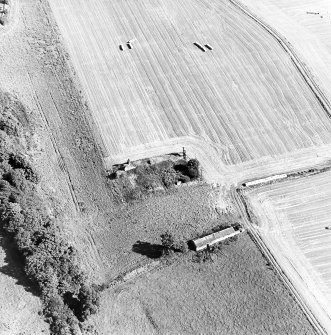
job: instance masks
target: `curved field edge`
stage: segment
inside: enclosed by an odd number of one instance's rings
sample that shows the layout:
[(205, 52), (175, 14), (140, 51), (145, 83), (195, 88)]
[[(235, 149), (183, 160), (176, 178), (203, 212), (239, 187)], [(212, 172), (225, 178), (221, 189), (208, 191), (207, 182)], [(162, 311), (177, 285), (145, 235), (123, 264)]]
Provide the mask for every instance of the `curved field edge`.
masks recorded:
[(328, 99), (324, 93), (315, 80), (313, 74), (307, 65), (300, 58), (296, 52), (295, 48), (288, 42), (284, 36), (283, 36), (268, 24), (261, 18), (255, 14), (246, 6), (242, 2), (235, 0), (228, 0), (249, 16), (260, 25), (274, 37), (280, 44), (286, 53), (288, 53), (300, 73), (303, 77), (307, 84), (313, 92), (316, 97), (327, 114), (330, 119), (331, 117), (331, 105)]
[[(322, 160), (320, 158), (317, 159)], [(326, 155), (326, 158), (328, 155)], [(284, 162), (285, 164), (287, 164)], [(328, 154), (328, 153), (327, 153)]]
[[(56, 136), (60, 144), (59, 147), (63, 154), (63, 158), (66, 163), (71, 162), (69, 156), (73, 154), (73, 149), (69, 145), (63, 146), (63, 138), (61, 138), (61, 134), (56, 126), (53, 125), (56, 124), (53, 118), (61, 113), (64, 115), (63, 120), (65, 121), (68, 116), (68, 114), (71, 121), (72, 119), (70, 116), (71, 110), (77, 111), (78, 115), (81, 111), (77, 106), (73, 106), (67, 110), (60, 102), (59, 104), (60, 108), (57, 111), (52, 104), (43, 97), (40, 100), (40, 106), (46, 114), (48, 116), (52, 131), (54, 131), (54, 136)], [(28, 87), (28, 93), (29, 91), (28, 98), (24, 91), (21, 87), (17, 88), (19, 95), (24, 97), (25, 100), (28, 100), (30, 106), (34, 113), (38, 110), (35, 105), (29, 100), (30, 96), (34, 97), (34, 93), (39, 98), (45, 92), (39, 87), (43, 85), (50, 90), (54, 89), (54, 86), (50, 87), (42, 81), (41, 81), (40, 85), (37, 85), (38, 79), (37, 71), (40, 71), (40, 69), (34, 62), (32, 67), (30, 64), (24, 64), (28, 66), (27, 70), (32, 74), (32, 79), (35, 85), (35, 90), (31, 90), (29, 84), (25, 86)], [(44, 61), (49, 67), (49, 64), (54, 65), (50, 59), (55, 59), (49, 56), (51, 56), (49, 50), (44, 54), (47, 56), (41, 56), (38, 52), (38, 47), (33, 47), (33, 52), (31, 52), (31, 59), (33, 60), (37, 59), (39, 64), (44, 64)], [(13, 55), (11, 49), (8, 52), (8, 56), (4, 56), (4, 64), (13, 64), (8, 61), (7, 57), (12, 56), (10, 60), (18, 63), (17, 64), (23, 65), (20, 62), (20, 57), (17, 57), (18, 53), (15, 55)], [(35, 7), (35, 4), (29, 4), (24, 7), (24, 12), (25, 10), (27, 16), (32, 13), (35, 14), (30, 16), (30, 18), (37, 17), (35, 18), (43, 17), (43, 13), (39, 16), (31, 10)], [(82, 199), (82, 191), (77, 181), (76, 177), (72, 179), (72, 182), (75, 186), (75, 191), (78, 196), (79, 203)], [(14, 74), (10, 72), (10, 66), (7, 70), (11, 73), (9, 74), (17, 81), (19, 81), (25, 84), (27, 79), (26, 77), (16, 73)], [(82, 168), (83, 172), (87, 171), (80, 166), (71, 164), (68, 164), (70, 168), (69, 169), (69, 173), (73, 174), (78, 172), (79, 174)], [(6, 71), (2, 71), (1, 78), (7, 79), (2, 81), (2, 84), (11, 87), (12, 83), (8, 81), (9, 78), (3, 77)], [(56, 94), (56, 91), (53, 91), (54, 97), (55, 102), (59, 103), (60, 99)], [(89, 208), (87, 209), (94, 208), (95, 204), (88, 207), (90, 205), (86, 200), (87, 196), (84, 200), (85, 200), (85, 205)], [(28, 41), (24, 40), (23, 41), (19, 40), (21, 43), (19, 50), (21, 50), (21, 47)], [(49, 43), (49, 39), (42, 36), (42, 38), (46, 40), (49, 46), (53, 45), (53, 43)], [(31, 27), (29, 27), (28, 22), (30, 20), (25, 20), (25, 22), (28, 26), (27, 28), (30, 33), (31, 31)], [(65, 77), (64, 81), (69, 79), (62, 72), (60, 77)], [(42, 27), (41, 31), (45, 31), (48, 33), (47, 27)], [(97, 215), (93, 215), (93, 220), (100, 219)], [(46, 170), (50, 168), (49, 160), (47, 160), (47, 166)], [(91, 178), (95, 184), (100, 185), (95, 179)], [(75, 212), (75, 208), (70, 208), (74, 214)], [(57, 70), (62, 66), (57, 64)], [(77, 138), (77, 132), (72, 132)], [(67, 222), (68, 226), (73, 224), (71, 222)], [(59, 78), (54, 79), (54, 75), (51, 79), (55, 81)], [(67, 99), (71, 98), (70, 94), (68, 94)], [(88, 173), (83, 174), (85, 179)], [(65, 129), (66, 123), (62, 124)], [(91, 184), (92, 190), (95, 185)], [(70, 148), (71, 149), (63, 149), (63, 147)], [(64, 187), (65, 193), (66, 195), (67, 190)], [(89, 161), (86, 157), (86, 155), (84, 160)], [(31, 23), (36, 24), (36, 20)], [(83, 141), (83, 138), (78, 138), (78, 139)], [(70, 140), (66, 143), (72, 143)], [(64, 228), (68, 230), (70, 228), (66, 227)], [(49, 143), (51, 148), (51, 142), (46, 142)], [(62, 177), (61, 171), (59, 174)], [(61, 92), (65, 95), (67, 93)], [(67, 201), (70, 203), (71, 199)], [(60, 86), (61, 88), (66, 85)], [(38, 11), (37, 14), (41, 14)], [(47, 137), (45, 136), (45, 142)], [(53, 35), (50, 33), (51, 37)], [(39, 39), (41, 37), (38, 35)], [(15, 50), (15, 45), (13, 49)], [(56, 184), (55, 188), (58, 186)], [(32, 44), (29, 45), (32, 47)], [(54, 164), (58, 164), (57, 162)], [(70, 199), (70, 197), (66, 198)], [(97, 200), (93, 199), (97, 202)]]
[[(330, 66), (331, 62), (330, 44), (331, 28), (329, 23), (331, 18), (330, 15), (331, 5), (329, 1), (325, 0), (319, 0), (313, 1), (309, 0), (279, 1), (269, 0), (257, 3), (256, 1), (246, 0), (240, 0), (244, 5), (283, 35), (299, 54), (299, 58), (306, 63), (314, 75), (314, 79), (327, 95), (330, 100), (331, 97), (330, 92), (331, 83), (331, 79), (327, 70)], [(319, 12), (319, 15), (312, 15), (307, 13), (310, 12)]]

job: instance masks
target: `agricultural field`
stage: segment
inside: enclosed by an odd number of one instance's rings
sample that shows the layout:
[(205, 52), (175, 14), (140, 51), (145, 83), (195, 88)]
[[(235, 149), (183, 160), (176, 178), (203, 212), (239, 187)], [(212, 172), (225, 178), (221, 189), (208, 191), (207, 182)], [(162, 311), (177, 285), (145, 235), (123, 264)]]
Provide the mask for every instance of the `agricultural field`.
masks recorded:
[(314, 330), (283, 284), (271, 269), (266, 266), (266, 261), (246, 233), (236, 241), (222, 247), (220, 254), (213, 258), (214, 262), (198, 263), (192, 263), (192, 252), (186, 255), (170, 265), (156, 271), (143, 275), (107, 291), (103, 298), (100, 313), (91, 320), (95, 325), (100, 334), (219, 334), (230, 335), (253, 334), (302, 335), (315, 334)]
[(285, 272), (292, 281), (326, 330), (330, 333), (331, 327), (331, 249), (331, 230), (325, 228), (331, 228), (331, 172), (325, 172), (317, 175), (278, 183), (272, 185), (260, 187), (247, 192), (246, 195), (259, 233)]
[[(212, 147), (218, 160), (228, 165), (238, 164), (269, 156), (276, 156), (319, 145), (329, 145), (331, 140), (331, 124), (325, 112), (289, 57), (276, 40), (255, 22), (227, 1), (135, 1), (131, 0), (115, 1), (97, 1), (93, 3), (93, 16), (90, 4), (84, 0), (66, 1), (50, 0), (50, 4), (87, 98), (102, 139), (106, 165), (131, 154), (145, 156), (147, 150), (155, 145), (159, 147), (178, 137), (198, 142), (208, 150)], [(213, 50), (202, 51), (192, 43), (212, 46)], [(125, 43), (130, 40), (131, 50)]]
[(248, 7), (254, 13), (265, 21), (275, 29), (291, 43), (302, 59), (312, 71), (315, 76), (315, 79), (323, 89), (327, 95), (329, 100), (331, 99), (331, 80), (328, 70), (331, 66), (331, 3), (327, 0), (293, 0), (289, 1), (283, 0), (268, 0), (264, 1), (244, 0), (239, 1)]
[[(151, 1), (136, 0), (95, 1), (93, 5), (84, 0), (17, 1), (11, 1), (9, 24), (0, 28), (0, 91), (8, 92), (22, 103), (26, 119), (31, 126), (31, 143), (24, 154), (32, 163), (41, 179), (34, 190), (51, 221), (58, 223), (58, 231), (62, 238), (77, 250), (79, 265), (92, 283), (99, 284), (104, 288), (100, 313), (91, 320), (100, 334), (131, 332), (136, 329), (142, 333), (184, 333), (184, 329), (230, 334), (315, 334), (298, 305), (254, 244), (246, 235), (226, 247), (212, 264), (192, 264), (192, 252), (177, 257), (175, 263), (114, 287), (110, 286), (117, 277), (153, 262), (151, 255), (140, 246), (160, 247), (160, 234), (168, 231), (181, 241), (195, 237), (218, 225), (240, 220), (237, 210), (228, 198), (229, 189), (245, 179), (324, 163), (331, 159), (331, 124), (326, 113), (288, 55), (271, 35), (227, 0)], [(115, 162), (156, 156), (181, 150), (185, 145), (189, 158), (198, 158), (203, 166), (203, 177), (214, 185), (202, 184), (175, 189), (140, 202), (117, 205), (108, 186), (105, 169)], [(0, 334), (49, 334), (49, 326), (42, 317), (43, 303), (25, 278), (22, 262), (18, 262), (5, 237), (0, 236)], [(193, 44), (203, 44), (205, 53)]]

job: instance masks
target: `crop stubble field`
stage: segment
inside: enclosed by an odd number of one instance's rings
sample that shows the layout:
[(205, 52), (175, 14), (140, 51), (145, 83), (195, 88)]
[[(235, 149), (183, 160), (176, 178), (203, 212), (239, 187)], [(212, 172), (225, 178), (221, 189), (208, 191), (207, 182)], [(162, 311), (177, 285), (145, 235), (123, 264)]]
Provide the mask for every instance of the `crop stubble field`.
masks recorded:
[[(226, 2), (209, 2), (210, 8), (205, 2), (97, 1), (92, 6), (82, 1), (50, 1), (93, 111), (93, 116), (99, 127), (107, 152), (115, 157), (161, 143), (179, 136), (192, 138), (202, 149), (211, 143), (224, 162), (232, 164), (272, 154), (287, 153), (292, 150), (330, 142), (329, 125), (323, 112), (288, 59), (273, 40), (262, 41), (269, 38), (257, 25), (237, 12)], [(83, 116), (86, 111), (66, 65), (57, 34), (48, 15), (49, 9), (45, 2), (31, 2), (27, 0), (18, 0), (19, 8), (18, 26), (6, 37), (1, 39), (1, 87), (14, 92), (27, 104), (32, 115), (44, 114), (49, 127), (44, 129), (48, 145), (48, 158), (43, 155), (39, 159), (44, 178), (44, 186), (58, 203), (58, 211), (62, 213), (68, 234), (80, 244), (79, 250), (91, 254), (97, 270), (102, 262), (109, 271), (108, 254), (100, 246), (107, 248), (112, 240), (93, 240), (103, 227), (103, 210), (110, 202), (100, 176), (101, 166)], [(213, 45), (214, 49), (209, 55), (196, 49), (191, 44), (196, 41)], [(131, 50), (119, 51), (118, 44), (126, 41), (133, 36), (138, 37)], [(14, 309), (22, 294), (20, 286), (9, 306)], [(86, 216), (75, 211), (76, 202), (85, 204)], [(52, 146), (49, 137), (54, 136), (59, 153)], [(298, 328), (299, 333), (312, 333), (308, 324), (306, 332)], [(39, 308), (38, 301), (30, 299), (34, 304), (34, 311)], [(72, 200), (66, 182), (74, 191)], [(18, 319), (24, 313), (23, 309), (14, 316)], [(149, 238), (157, 236), (158, 232), (152, 231)], [(16, 329), (23, 325), (14, 320)], [(81, 241), (89, 239), (91, 246)], [(1, 311), (7, 313), (9, 309), (5, 306)], [(11, 278), (9, 285), (17, 285)], [(275, 305), (272, 298), (268, 307)], [(250, 59), (249, 70), (245, 67)], [(248, 249), (256, 251), (251, 244)], [(298, 307), (291, 301), (291, 307)], [(129, 252), (130, 244), (124, 254)], [(96, 214), (92, 216), (92, 208)]]
[[(329, 98), (331, 98), (331, 80), (328, 69), (330, 69), (331, 65), (331, 2), (327, 0), (268, 0), (264, 1), (244, 0), (239, 1), (250, 8), (254, 13), (272, 26), (284, 36), (294, 47), (302, 59), (313, 71), (315, 78)], [(318, 13), (317, 15), (313, 14), (307, 14), (307, 12)]]
[[(331, 123), (325, 112), (289, 57), (276, 40), (259, 25), (227, 1), (206, 0), (150, 1), (95, 1), (92, 6), (83, 0), (61, 1), (50, 0), (51, 6), (87, 98), (101, 138), (106, 166), (127, 158), (138, 158), (171, 151), (172, 147), (189, 144), (191, 153), (203, 152), (203, 161), (213, 162), (208, 168), (208, 174), (215, 176), (221, 165), (225, 178), (235, 183), (246, 178), (253, 178), (260, 174), (274, 173), (320, 163), (330, 157)], [(194, 46), (193, 42), (212, 45), (214, 50), (203, 53)], [(270, 242), (265, 233), (264, 240), (277, 253), (277, 241)], [(292, 243), (298, 259), (305, 259), (298, 248)], [(131, 51), (126, 47), (125, 42), (134, 38)], [(285, 246), (288, 240), (279, 238), (279, 243)], [(325, 73), (318, 78), (327, 84)], [(147, 319), (150, 312), (143, 306)], [(324, 308), (313, 302), (313, 308)], [(123, 52), (118, 48), (121, 43), (124, 48)], [(301, 285), (309, 285), (309, 280)]]
[[(93, 2), (93, 9), (87, 1), (77, 0), (68, 2), (51, 0), (50, 3), (90, 104), (94, 118), (99, 128), (105, 149), (106, 163), (114, 161), (118, 157), (129, 155), (177, 137), (189, 137), (202, 142), (205, 146), (212, 144), (221, 160), (227, 164), (237, 164), (267, 156), (285, 154), (296, 150), (331, 143), (331, 125), (325, 113), (288, 56), (275, 40), (256, 23), (226, 1), (99, 1)], [(205, 53), (194, 47), (193, 42), (212, 45), (214, 49)], [(135, 37), (131, 51), (124, 45), (124, 50), (120, 51), (118, 46)]]
[(327, 331), (331, 331), (331, 231), (324, 228), (331, 226), (331, 172), (326, 172), (314, 176), (274, 184), (257, 188), (247, 192), (246, 196), (257, 219), (259, 232), (277, 259), (303, 296), (307, 298), (310, 306)]

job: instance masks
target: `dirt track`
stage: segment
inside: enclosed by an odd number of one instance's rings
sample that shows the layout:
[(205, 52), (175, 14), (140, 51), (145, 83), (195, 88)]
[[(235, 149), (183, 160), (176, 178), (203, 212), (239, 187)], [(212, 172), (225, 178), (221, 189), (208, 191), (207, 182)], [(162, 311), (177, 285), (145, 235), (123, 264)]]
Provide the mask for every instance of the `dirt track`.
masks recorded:
[[(31, 154), (34, 158), (43, 177), (42, 188), (47, 196), (47, 201), (52, 203), (55, 213), (62, 218), (65, 232), (73, 238), (73, 242), (83, 255), (90, 253), (85, 265), (90, 272), (98, 273), (99, 279), (103, 276), (102, 262), (99, 250), (95, 248), (94, 233), (105, 224), (104, 212), (111, 211), (109, 195), (105, 187), (103, 165), (99, 150), (95, 144), (91, 130), (95, 126), (88, 121), (88, 110), (80, 92), (78, 81), (72, 79), (73, 69), (67, 66), (68, 56), (64, 50), (52, 17), (47, 14), (51, 11), (46, 2), (37, 0), (33, 2), (26, 0), (19, 0), (18, 5), (18, 20), (0, 41), (0, 78), (1, 88), (15, 94), (28, 107), (30, 116), (37, 124), (35, 136), (36, 145)], [(175, 140), (160, 147), (142, 148), (136, 154), (142, 156), (153, 152), (168, 151), (187, 145), (190, 156), (197, 155), (205, 164), (206, 177), (210, 181), (228, 184), (235, 184), (246, 178), (258, 177), (264, 174), (283, 170), (285, 165), (292, 169), (298, 169), (307, 165), (321, 164), (331, 158), (330, 146), (326, 145), (319, 148), (303, 149), (294, 154), (285, 154), (280, 157), (266, 157), (250, 163), (244, 163), (230, 168), (224, 166), (218, 150), (211, 144), (202, 143), (193, 138)], [(38, 303), (31, 299), (35, 309), (39, 308)], [(19, 289), (15, 295), (16, 299), (21, 294)], [(260, 171), (262, 163), (266, 170)], [(14, 308), (16, 300), (9, 307)], [(128, 158), (126, 154), (118, 158)]]
[[(191, 138), (186, 142), (177, 139), (172, 141), (173, 143), (168, 146), (163, 144), (162, 146), (156, 145), (156, 147), (150, 149), (143, 147), (140, 153), (144, 152), (144, 156), (149, 150), (149, 153), (161, 150), (169, 150), (176, 142), (182, 146), (184, 142), (189, 149), (199, 157), (202, 161), (207, 162), (205, 170), (207, 176), (217, 176), (217, 181), (221, 180), (221, 174), (227, 169), (220, 163), (221, 159), (216, 159), (217, 154), (211, 154), (209, 150), (206, 150), (206, 145), (200, 143)], [(296, 55), (292, 47), (271, 28), (259, 20), (245, 9), (239, 6), (239, 8), (254, 19), (276, 39), (290, 56), (292, 60), (310, 88), (313, 92), (327, 114), (330, 116), (330, 104), (314, 80), (309, 70)], [(320, 333), (324, 332), (318, 321), (316, 319), (298, 293), (295, 287), (287, 278), (284, 274), (282, 269), (276, 262), (261, 238), (260, 238), (253, 229), (253, 232), (255, 240), (267, 256), (272, 262), (290, 289), (295, 295), (297, 298), (299, 303), (311, 321), (319, 331)], [(328, 146), (325, 146), (326, 148), (324, 152), (325, 156), (322, 158), (309, 157), (314, 166), (318, 163), (322, 163), (330, 159), (330, 151)], [(302, 166), (307, 167), (308, 162), (302, 153), (298, 154), (299, 165), (295, 159), (294, 164), (289, 168), (296, 169)], [(245, 170), (246, 178), (252, 170)], [(237, 175), (233, 177), (238, 179), (237, 181), (244, 176)], [(323, 152), (323, 149), (316, 149), (312, 156), (320, 150)], [(288, 154), (289, 160), (285, 162), (288, 164), (292, 161)], [(135, 154), (138, 156), (140, 152), (135, 149)], [(255, 161), (252, 166), (259, 166)], [(283, 167), (278, 166), (280, 173), (282, 168)], [(266, 168), (262, 173), (266, 174)], [(233, 178), (230, 182), (235, 183)], [(193, 141), (192, 150), (190, 146)], [(213, 149), (213, 145), (208, 146)], [(275, 165), (273, 161), (270, 165)], [(222, 152), (220, 149), (218, 152)]]
[[(298, 302), (316, 329), (321, 334), (327, 334), (330, 330), (330, 322), (329, 317), (324, 315), (325, 311), (321, 310), (322, 307), (313, 298), (302, 286), (309, 285), (303, 281), (301, 284), (302, 278), (298, 275), (293, 275), (293, 271), (289, 269), (287, 263), (281, 261), (282, 258), (277, 255), (277, 250), (274, 250), (274, 256), (271, 251), (272, 245), (267, 246), (266, 241), (259, 233), (258, 229), (252, 225), (249, 219), (247, 219), (246, 212), (243, 207), (240, 198), (238, 198), (237, 194), (234, 194), (234, 198), (242, 212), (247, 225), (250, 229), (255, 241), (269, 260), (272, 262), (280, 275), (290, 290), (292, 291)], [(289, 43), (272, 28), (238, 2), (233, 0), (229, 0), (234, 4), (261, 25), (278, 40), (286, 52), (288, 52), (296, 65), (300, 73), (301, 73), (323, 107), (330, 118), (331, 107), (330, 103), (315, 81), (310, 71), (307, 67), (296, 54), (296, 53)], [(292, 281), (288, 280), (290, 274)], [(287, 173), (285, 169), (282, 173)], [(307, 165), (306, 168), (312, 167)]]
[[(291, 1), (283, 0), (268, 0), (261, 2), (249, 0), (240, 0), (244, 5), (270, 25), (282, 35), (286, 37), (287, 41), (291, 44), (298, 54), (300, 59), (307, 64), (314, 75), (315, 80), (327, 95), (330, 100), (331, 94), (331, 80), (328, 69), (331, 67), (331, 55), (330, 51), (331, 35), (331, 19), (330, 15), (331, 11), (331, 3), (327, 0), (295, 0)], [(319, 15), (310, 15), (306, 13), (310, 11), (319, 12)]]
[(273, 36), (280, 44), (282, 47), (289, 55), (293, 61), (301, 75), (302, 75), (308, 85), (313, 92), (327, 114), (331, 119), (331, 105), (328, 99), (324, 94), (324, 93), (319, 87), (315, 80), (313, 75), (310, 70), (300, 58), (297, 54), (296, 50), (292, 46), (286, 39), (285, 37), (280, 35), (277, 31), (265, 22), (255, 14), (251, 12), (248, 8), (241, 4), (240, 1), (232, 0), (229, 1), (242, 10), (245, 14), (249, 16), (254, 20)]
[[(68, 64), (68, 56), (64, 50), (46, 1), (16, 0), (14, 8), (17, 15), (12, 25), (1, 31), (0, 46), (0, 88), (14, 95), (26, 106), (29, 120), (33, 126), (33, 145), (29, 154), (42, 177), (40, 185), (40, 195), (52, 210), (51, 214), (56, 216), (63, 224), (63, 232), (68, 235), (83, 256), (89, 243), (88, 238), (95, 225), (100, 225), (104, 223), (103, 213), (112, 208), (108, 206), (111, 201), (106, 189), (102, 159), (92, 131), (93, 125), (88, 119), (87, 105), (79, 91), (79, 83), (74, 79), (74, 71)], [(6, 320), (0, 327), (0, 333), (13, 335), (21, 333), (34, 334), (33, 329), (39, 335), (44, 328), (47, 334), (48, 327), (37, 314), (41, 307), (39, 299), (31, 294), (8, 273), (0, 271), (1, 290), (0, 309), (0, 320)], [(90, 250), (90, 262), (84, 262), (87, 271), (99, 280), (103, 279), (103, 271), (99, 269), (100, 264), (98, 252), (93, 246), (93, 238)], [(11, 262), (7, 263), (5, 250), (1, 247), (1, 269), (9, 269), (14, 266)]]

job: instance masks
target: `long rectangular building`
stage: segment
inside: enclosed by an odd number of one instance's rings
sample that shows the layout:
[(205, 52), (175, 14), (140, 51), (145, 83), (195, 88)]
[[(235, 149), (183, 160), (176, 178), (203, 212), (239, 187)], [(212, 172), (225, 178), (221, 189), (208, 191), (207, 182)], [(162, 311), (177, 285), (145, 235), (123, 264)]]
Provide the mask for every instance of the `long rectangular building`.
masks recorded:
[(236, 235), (240, 233), (240, 231), (237, 231), (232, 228), (234, 227), (231, 227), (208, 235), (197, 239), (193, 240), (193, 243), (196, 251), (199, 251), (204, 249), (207, 248), (207, 245), (211, 246), (219, 242), (228, 238)]

